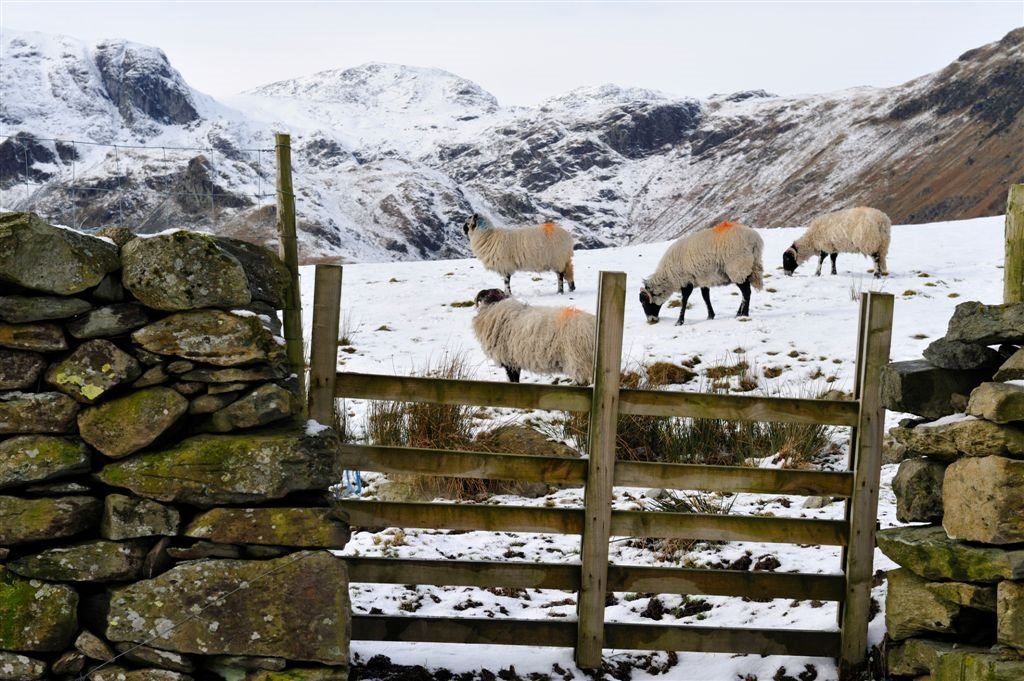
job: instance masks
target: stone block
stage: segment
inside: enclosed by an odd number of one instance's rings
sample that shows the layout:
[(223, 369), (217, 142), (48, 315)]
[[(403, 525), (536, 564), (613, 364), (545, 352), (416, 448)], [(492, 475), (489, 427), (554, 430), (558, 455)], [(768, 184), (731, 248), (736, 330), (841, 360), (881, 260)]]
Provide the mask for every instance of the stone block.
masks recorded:
[(1024, 580), (1024, 548), (980, 546), (950, 539), (942, 527), (934, 526), (891, 527), (880, 531), (876, 534), (877, 545), (884, 554), (900, 565), (929, 580), (992, 583), (1005, 579)]
[(0, 435), (46, 433), (61, 434), (74, 432), (76, 415), (80, 407), (76, 401), (65, 394), (56, 392), (36, 393), (8, 392), (0, 394)]
[(940, 338), (930, 344), (922, 353), (925, 360), (934, 366), (945, 369), (966, 370), (983, 369), (987, 371), (994, 371), (999, 367), (1003, 360), (1002, 356), (996, 351), (984, 345), (949, 340), (945, 338)]
[(986, 305), (972, 300), (957, 305), (948, 325), (946, 339), (985, 345), (1005, 343), (1024, 344), (1024, 303), (1010, 303), (998, 305)]
[(211, 510), (196, 517), (183, 533), (185, 536), (230, 544), (250, 544), (318, 548), (343, 548), (348, 541), (349, 533), (347, 524), (337, 519), (330, 509), (316, 508), (221, 508)]
[(925, 456), (942, 461), (952, 461), (963, 456), (982, 456), (997, 455), (1012, 458), (1024, 458), (1024, 429), (1014, 425), (1000, 425), (971, 416), (963, 417), (952, 416), (929, 423), (924, 423), (912, 428), (898, 427), (891, 429), (890, 433), (896, 441), (905, 446), (909, 455)]
[(967, 408), (968, 414), (1000, 424), (1024, 421), (1024, 387), (1010, 384), (993, 382), (985, 382), (971, 392)]
[(116, 540), (153, 536), (176, 536), (180, 527), (180, 513), (174, 508), (151, 500), (120, 494), (108, 494), (104, 500), (104, 509), (101, 524), (101, 534), (105, 539)]
[(0, 545), (11, 545), (73, 536), (98, 525), (101, 503), (99, 499), (86, 496), (75, 496), (25, 499), (12, 496), (0, 496)]
[(891, 485), (897, 501), (897, 519), (902, 523), (917, 522), (940, 522), (943, 514), (942, 487), (946, 464), (923, 457), (903, 460)]
[[(189, 654), (272, 657), (347, 666), (350, 630), (347, 571), (345, 561), (325, 551), (300, 552), (269, 561), (213, 560), (182, 564), (155, 578), (112, 590), (106, 633), (108, 640), (143, 642), (160, 649)], [(182, 620), (181, 613), (189, 613), (201, 608), (203, 616)], [(249, 585), (239, 592), (238, 585)]]
[(966, 458), (952, 463), (946, 470), (943, 484), (944, 530), (952, 538), (989, 544), (1010, 544), (1024, 542), (1024, 469), (1024, 462), (1001, 457), (991, 456)]
[(269, 432), (248, 432), (243, 435), (201, 435), (187, 439), (167, 448), (144, 452), (106, 465), (95, 475), (104, 483), (131, 490), (138, 496), (164, 502), (181, 502), (204, 508), (225, 505), (255, 503), (283, 497), (292, 492), (310, 490), (323, 490), (341, 479), (342, 473), (337, 457), (337, 436), (329, 429), (316, 434), (305, 434), (292, 430)]
[(886, 598), (886, 628), (890, 639), (899, 640), (932, 632), (942, 634), (956, 633), (955, 621), (962, 609), (957, 605), (938, 597), (926, 587), (929, 582), (906, 569), (898, 569), (887, 572), (888, 586)]
[(1024, 347), (1015, 351), (1014, 354), (1001, 365), (993, 377), (994, 381), (1002, 381), (1019, 380), (1024, 379)]
[(977, 385), (991, 378), (991, 371), (963, 371), (937, 368), (923, 359), (891, 363), (882, 368), (880, 380), (883, 406), (890, 411), (907, 412), (930, 418), (937, 418), (955, 413), (950, 398), (955, 394), (969, 394)]
[(3, 615), (0, 619), (0, 650), (28, 652), (59, 652), (68, 648), (77, 630), (77, 610), (79, 598), (75, 590), (68, 586), (21, 578), (0, 564), (0, 602), (4, 607)]
[(1020, 653), (1024, 655), (1024, 582), (1005, 580), (998, 584), (996, 601), (997, 607), (997, 638), (1000, 643), (1011, 647)]

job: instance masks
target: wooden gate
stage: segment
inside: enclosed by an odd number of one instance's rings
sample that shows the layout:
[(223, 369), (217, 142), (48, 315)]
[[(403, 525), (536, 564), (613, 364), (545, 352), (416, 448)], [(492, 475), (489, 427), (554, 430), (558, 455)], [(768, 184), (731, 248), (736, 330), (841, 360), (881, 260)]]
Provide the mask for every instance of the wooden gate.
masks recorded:
[[(573, 647), (580, 668), (598, 668), (603, 648), (799, 655), (838, 658), (841, 679), (850, 678), (865, 663), (884, 411), (880, 403), (879, 370), (888, 362), (893, 306), (891, 294), (865, 293), (861, 301), (854, 397), (851, 402), (620, 389), (619, 385), (626, 274), (601, 272), (595, 376), (592, 388), (376, 375), (336, 372), (341, 267), (317, 267), (310, 386), (310, 414), (321, 422), (332, 423), (335, 397), (531, 409), (590, 412), (589, 458), (581, 460), (489, 453), (346, 444), (339, 453), (346, 468), (469, 478), (531, 481), (584, 486), (585, 508), (575, 509), (342, 500), (352, 526), (388, 526), (439, 529), (580, 534), (582, 548), (580, 565), (349, 557), (351, 582), (557, 589), (577, 592), (577, 621), (352, 615), (353, 639)], [(817, 424), (851, 427), (849, 466), (845, 473), (706, 465), (615, 461), (616, 424), (620, 414)], [(606, 592), (623, 591), (836, 601), (839, 605), (839, 631), (605, 623)], [(830, 575), (610, 565), (608, 547), (612, 535), (842, 546), (842, 574)], [(845, 520), (830, 520), (611, 510), (613, 486), (643, 486), (677, 489), (844, 497), (846, 506)]]

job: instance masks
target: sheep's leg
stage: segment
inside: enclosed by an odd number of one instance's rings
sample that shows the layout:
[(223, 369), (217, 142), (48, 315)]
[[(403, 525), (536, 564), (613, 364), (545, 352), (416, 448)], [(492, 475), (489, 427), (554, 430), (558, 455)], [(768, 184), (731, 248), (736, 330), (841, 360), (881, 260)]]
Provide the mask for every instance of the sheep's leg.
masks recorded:
[(505, 274), (504, 277), (505, 292), (511, 297), (511, 291), (510, 284), (511, 274)]
[(820, 276), (823, 263), (828, 254), (822, 250), (819, 254), (819, 262), (814, 276)]
[(676, 323), (677, 327), (684, 324), (684, 319), (689, 297), (693, 290), (693, 285), (689, 285), (681, 288), (681, 297), (682, 297), (679, 317)]
[(559, 271), (561, 272), (557, 272), (558, 282), (557, 294), (564, 294), (564, 272)]
[(706, 306), (708, 313), (708, 319), (711, 320), (715, 318), (715, 314), (711, 303), (710, 296), (710, 291), (709, 287), (701, 287), (701, 294)]
[(834, 252), (830, 254), (831, 262), (831, 275), (837, 275), (836, 263), (838, 252)]
[(875, 252), (872, 256), (874, 262), (875, 268), (874, 276), (877, 278), (888, 274), (884, 257), (879, 253)]
[(520, 383), (520, 369), (511, 367), (506, 365), (502, 365), (507, 375), (509, 381), (513, 383)]
[(742, 293), (742, 301), (736, 316), (749, 316), (749, 308), (751, 292), (751, 287), (749, 279), (737, 285)]

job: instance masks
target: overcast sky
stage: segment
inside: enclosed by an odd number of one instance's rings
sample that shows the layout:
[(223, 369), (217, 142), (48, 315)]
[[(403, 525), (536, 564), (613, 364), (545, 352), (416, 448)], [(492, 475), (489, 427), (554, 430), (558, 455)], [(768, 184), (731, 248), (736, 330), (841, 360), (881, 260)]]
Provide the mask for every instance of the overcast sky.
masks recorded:
[(1024, 0), (885, 2), (271, 2), (184, 1), (130, 2), (0, 0), (0, 26), (64, 34), (88, 41), (115, 37), (160, 47), (192, 86), (217, 98), (279, 80), (376, 61), (441, 68), (472, 80), (495, 95), (502, 104), (531, 105), (579, 86), (609, 83), (650, 88), (676, 95), (703, 97), (713, 93), (762, 88), (781, 95), (828, 92), (861, 85), (890, 86), (942, 68), (967, 50), (998, 39), (1024, 23)]

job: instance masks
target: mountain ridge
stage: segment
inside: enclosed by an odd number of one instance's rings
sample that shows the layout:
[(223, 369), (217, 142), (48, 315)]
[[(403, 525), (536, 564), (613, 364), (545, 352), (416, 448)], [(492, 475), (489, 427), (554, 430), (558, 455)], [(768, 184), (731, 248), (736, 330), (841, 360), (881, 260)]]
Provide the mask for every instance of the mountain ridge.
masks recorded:
[[(271, 130), (290, 130), (303, 259), (341, 256), (350, 261), (430, 259), (468, 255), (460, 221), (470, 212), (484, 213), (496, 224), (513, 226), (556, 219), (574, 232), (582, 248), (671, 238), (729, 217), (760, 227), (798, 226), (818, 213), (855, 204), (873, 204), (904, 224), (1001, 214), (1008, 183), (1024, 181), (1017, 140), (1024, 139), (1024, 28), (967, 52), (942, 70), (890, 88), (863, 87), (803, 97), (780, 97), (757, 89), (697, 99), (612, 84), (577, 88), (532, 107), (504, 107), (480, 85), (440, 69), (374, 62), (271, 83), (220, 101), (190, 88), (159, 49), (117, 39), (88, 44), (68, 37), (4, 30), (0, 83), (0, 200), (6, 209), (35, 209), (51, 221), (88, 227), (119, 223), (145, 233), (187, 224), (265, 243), (275, 242), (271, 194), (274, 180)], [(111, 147), (67, 144), (76, 138)], [(168, 155), (167, 148), (191, 148)]]

